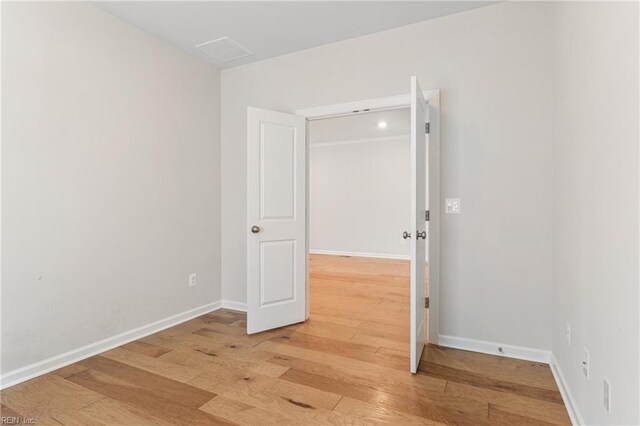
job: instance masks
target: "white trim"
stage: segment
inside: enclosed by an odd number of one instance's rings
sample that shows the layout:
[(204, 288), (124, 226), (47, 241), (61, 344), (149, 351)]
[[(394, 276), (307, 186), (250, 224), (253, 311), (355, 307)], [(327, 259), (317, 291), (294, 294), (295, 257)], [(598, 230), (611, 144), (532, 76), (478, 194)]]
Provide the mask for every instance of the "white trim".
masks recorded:
[(565, 378), (554, 354), (552, 352), (550, 363), (551, 370), (561, 394), (563, 400), (571, 421), (573, 425), (581, 425), (585, 424), (581, 415), (572, 393)]
[(410, 134), (401, 134), (399, 135), (394, 135), (378, 137), (374, 137), (358, 139), (337, 140), (318, 142), (310, 143), (309, 146), (311, 148), (317, 148), (340, 145), (344, 145), (366, 143), (385, 142), (398, 140), (403, 139), (409, 140)]
[[(549, 364), (551, 359), (551, 352), (547, 350), (504, 344), (494, 342), (464, 338), (460, 337), (445, 335), (439, 335), (438, 345), (453, 348), (507, 357)], [(502, 352), (498, 349), (502, 347)]]
[(375, 253), (353, 252), (340, 251), (328, 250), (316, 250), (310, 249), (309, 254), (331, 255), (336, 256), (346, 256), (359, 257), (376, 258), (395, 259), (399, 259), (406, 260), (410, 259), (410, 255), (392, 254)]
[(222, 300), (222, 308), (227, 309), (243, 312), (247, 312), (247, 304), (243, 302), (239, 302), (228, 300)]
[[(410, 94), (406, 94), (356, 101), (338, 104), (327, 105), (296, 110), (294, 114), (306, 117), (308, 119), (316, 119), (353, 114), (355, 110), (360, 112), (364, 110), (370, 111), (409, 107), (411, 103)], [(425, 99), (428, 103), (437, 93), (439, 96), (439, 89), (422, 91)]]
[(6, 388), (77, 362), (98, 354), (150, 335), (221, 308), (221, 301), (216, 301), (163, 319), (113, 336), (70, 351), (8, 372), (0, 376), (0, 389)]

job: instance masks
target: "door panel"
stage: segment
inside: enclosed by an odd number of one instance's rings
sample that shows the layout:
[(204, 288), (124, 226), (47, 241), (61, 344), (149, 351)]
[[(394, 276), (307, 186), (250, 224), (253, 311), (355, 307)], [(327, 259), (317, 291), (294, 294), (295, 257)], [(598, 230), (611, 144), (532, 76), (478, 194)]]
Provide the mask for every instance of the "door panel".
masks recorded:
[(411, 307), (410, 362), (411, 372), (416, 373), (425, 342), (425, 312), (426, 262), (426, 200), (428, 196), (426, 165), (427, 153), (425, 123), (426, 123), (427, 105), (416, 77), (411, 77), (411, 84), (411, 221)]
[(306, 121), (303, 117), (255, 108), (248, 108), (247, 151), (248, 155), (247, 196), (247, 333), (254, 333), (280, 327), (305, 320), (306, 310), (306, 201), (305, 197), (306, 183)]
[(260, 297), (259, 306), (263, 307), (295, 300), (295, 240), (287, 240), (283, 241), (278, 241), (260, 242)]
[(260, 169), (261, 173), (260, 180), (261, 185), (260, 192), (260, 213), (261, 220), (295, 219), (295, 179), (296, 167), (295, 160), (296, 148), (295, 127), (266, 122), (260, 122)]

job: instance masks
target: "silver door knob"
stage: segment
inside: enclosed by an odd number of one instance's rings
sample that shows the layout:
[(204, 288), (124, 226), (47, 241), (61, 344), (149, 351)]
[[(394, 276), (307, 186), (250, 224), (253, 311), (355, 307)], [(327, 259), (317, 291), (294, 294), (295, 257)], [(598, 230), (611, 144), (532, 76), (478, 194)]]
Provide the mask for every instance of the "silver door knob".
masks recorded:
[(261, 230), (262, 229), (258, 226), (255, 226), (255, 225), (251, 227), (251, 232), (255, 234), (260, 232)]
[(423, 232), (417, 232), (417, 239), (423, 238), (421, 239), (426, 239), (426, 231), (421, 231)]
[(411, 233), (410, 233), (406, 231), (404, 231), (402, 235), (403, 239), (410, 239), (411, 237)]

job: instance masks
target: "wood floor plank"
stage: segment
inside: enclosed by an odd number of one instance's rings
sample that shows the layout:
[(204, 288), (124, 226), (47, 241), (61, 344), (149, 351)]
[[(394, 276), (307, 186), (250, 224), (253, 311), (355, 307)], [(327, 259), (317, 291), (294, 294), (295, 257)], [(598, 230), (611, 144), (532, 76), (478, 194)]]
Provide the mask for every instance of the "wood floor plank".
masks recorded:
[(201, 410), (244, 426), (265, 425), (276, 425), (291, 424), (290, 418), (277, 411), (269, 411), (222, 396), (218, 396), (199, 408)]
[(190, 336), (185, 336), (184, 342), (194, 335), (199, 336), (203, 336), (209, 338), (211, 343), (215, 343), (222, 347), (226, 347), (234, 349), (241, 347), (251, 347), (255, 346), (263, 341), (275, 337), (292, 335), (293, 330), (289, 329), (275, 330), (252, 335), (247, 335), (243, 329), (241, 333), (234, 332), (232, 334), (222, 330), (211, 328), (210, 323), (204, 327), (196, 331)]
[(502, 409), (491, 404), (489, 404), (489, 420), (492, 425), (511, 426), (515, 425), (530, 426), (548, 426), (551, 424), (544, 421), (539, 420), (505, 411)]
[(442, 392), (426, 391), (412, 393), (406, 392), (391, 393), (378, 387), (368, 386), (352, 383), (348, 381), (294, 369), (290, 369), (280, 378), (319, 389), (332, 390), (350, 398), (389, 409), (393, 411), (448, 424), (456, 424), (476, 422), (480, 419), (486, 419), (488, 415), (488, 404), (461, 397), (446, 396)]
[(480, 401), (493, 404), (498, 409), (507, 412), (524, 415), (523, 416), (558, 425), (570, 425), (571, 422), (565, 407), (563, 404), (537, 399), (530, 398), (515, 394), (449, 381), (445, 390), (445, 395), (452, 395), (461, 396)]
[[(311, 301), (311, 311), (322, 315), (339, 315), (344, 318), (354, 320), (365, 321), (371, 318), (372, 309), (351, 304), (345, 303), (341, 303), (339, 304), (330, 302), (326, 303), (312, 300)], [(381, 321), (402, 327), (409, 325), (409, 315), (405, 315), (401, 316), (396, 313), (377, 312), (375, 317), (380, 321)]]
[(269, 355), (261, 351), (255, 349), (255, 342), (242, 340), (237, 341), (230, 339), (229, 341), (215, 337), (196, 333), (183, 337), (181, 345), (174, 350), (185, 349), (190, 349), (210, 357), (220, 356), (233, 358), (239, 360), (259, 363), (268, 359)]
[(419, 374), (421, 374), (433, 377), (445, 378), (449, 381), (453, 381), (490, 389), (500, 391), (513, 393), (519, 395), (558, 403), (562, 403), (562, 398), (558, 390), (554, 390), (544, 389), (496, 379), (479, 374), (456, 369), (429, 362), (420, 361)]
[(223, 393), (223, 395), (227, 395), (239, 392), (261, 392), (275, 395), (294, 406), (306, 409), (314, 409), (323, 408), (328, 410), (332, 410), (341, 398), (341, 395), (336, 393), (317, 389), (292, 382), (286, 381), (264, 376), (256, 376), (237, 383), (235, 387)]
[(204, 371), (184, 366), (166, 362), (163, 359), (150, 357), (139, 353), (126, 350), (123, 348), (117, 348), (101, 354), (101, 356), (148, 372), (174, 380), (185, 383), (203, 373)]
[(199, 334), (213, 339), (217, 339), (224, 342), (227, 335), (226, 341), (231, 344), (244, 343), (248, 345), (254, 346), (264, 341), (274, 337), (289, 335), (295, 331), (288, 327), (265, 331), (263, 332), (249, 335), (246, 331), (246, 324), (242, 327), (232, 326), (213, 323), (207, 323), (200, 329), (193, 332), (193, 334)]
[(2, 403), (0, 403), (0, 416), (3, 417), (9, 417), (17, 419), (22, 419), (23, 417), (21, 414), (7, 406)]
[(217, 322), (223, 324), (229, 325), (245, 319), (245, 314), (241, 312), (229, 310), (219, 310), (199, 317), (207, 322)]
[(135, 341), (122, 346), (124, 349), (142, 354), (151, 357), (156, 358), (165, 353), (169, 352), (171, 350), (166, 348), (148, 343), (141, 341)]
[(333, 355), (318, 353), (316, 351), (268, 342), (264, 342), (265, 350), (278, 354), (271, 362), (312, 373), (345, 380), (385, 390), (391, 393), (412, 393), (426, 389), (443, 392), (446, 385), (446, 380), (439, 378), (435, 378), (424, 375), (413, 375), (390, 368), (353, 359)]
[(343, 357), (366, 362), (400, 370), (406, 372), (408, 368), (408, 361), (395, 357), (385, 357), (377, 354), (378, 347), (349, 342), (342, 342), (331, 339), (317, 337), (294, 333), (289, 336), (281, 337), (270, 339), (255, 348), (267, 348), (268, 342), (290, 345), (303, 349), (307, 349), (312, 350), (329, 355), (337, 355)]
[(309, 335), (302, 333), (294, 333), (288, 336), (279, 336), (268, 340), (255, 347), (263, 346), (269, 342), (283, 344), (316, 351), (320, 353), (325, 353), (329, 355), (337, 355), (349, 358), (364, 360), (370, 360), (379, 347), (350, 342), (343, 342), (335, 339), (325, 338)]
[[(102, 356), (96, 356), (80, 362), (89, 369), (66, 379), (92, 389), (98, 387), (90, 380), (92, 377), (111, 378), (109, 382), (124, 388), (130, 388), (134, 390), (144, 391), (161, 399), (170, 400), (185, 406), (197, 408), (216, 395), (162, 376), (157, 375)], [(86, 381), (91, 386), (86, 386), (80, 381)]]
[(312, 319), (326, 323), (339, 325), (356, 328), (361, 327), (362, 321), (345, 318), (335, 315), (328, 315), (312, 314), (310, 319)]
[(164, 355), (160, 359), (179, 365), (188, 366), (205, 371), (212, 370), (208, 367), (224, 368), (259, 374), (274, 377), (280, 376), (286, 369), (286, 367), (278, 366), (266, 361), (268, 355), (255, 351), (246, 352), (238, 350), (233, 352), (222, 349), (212, 349), (201, 346), (202, 347), (180, 348)]
[[(233, 424), (225, 420), (196, 409), (211, 399), (216, 395), (182, 384), (182, 389), (188, 392), (189, 396), (181, 395), (176, 392), (172, 392), (172, 397), (168, 397), (168, 392), (148, 385), (144, 386), (135, 385), (128, 381), (121, 380), (97, 370), (90, 369), (68, 378), (73, 382), (120, 402), (130, 404), (153, 416), (158, 416), (176, 425), (192, 425)], [(200, 393), (198, 397), (194, 397), (194, 390)]]
[(87, 368), (79, 364), (75, 363), (61, 368), (52, 372), (51, 374), (54, 374), (64, 378), (66, 378), (73, 375), (85, 370)]
[(81, 426), (91, 425), (94, 426), (108, 426), (108, 423), (106, 423), (83, 413), (82, 409), (78, 411), (65, 411), (54, 408), (45, 416), (37, 418), (36, 423), (38, 425), (48, 425)]
[(18, 386), (11, 387), (2, 391), (2, 404), (28, 418), (54, 418), (64, 412), (73, 413), (87, 405), (103, 398), (101, 394), (75, 384), (55, 374), (50, 374), (27, 381)]
[(355, 336), (357, 330), (351, 327), (342, 326), (333, 324), (320, 322), (310, 318), (309, 320), (303, 323), (292, 326), (289, 328), (294, 330), (298, 333), (302, 333), (314, 336), (328, 338), (348, 342)]
[(385, 337), (378, 336), (374, 335), (375, 333), (360, 332), (355, 334), (350, 342), (362, 344), (379, 348), (383, 347), (387, 348), (403, 350), (403, 349), (408, 352), (410, 348), (409, 341), (404, 339), (392, 339)]
[(206, 321), (201, 317), (191, 320), (180, 324), (145, 337), (139, 340), (139, 341), (159, 346), (164, 348), (171, 349), (180, 344), (181, 338), (192, 333), (197, 330), (202, 328)]
[[(393, 338), (392, 336), (396, 336), (398, 338), (409, 339), (409, 331), (407, 325), (401, 326), (395, 325), (377, 321), (370, 320), (368, 321), (362, 321), (358, 328), (366, 330), (375, 331), (381, 333), (385, 333), (386, 337)], [(404, 296), (405, 300), (408, 297)]]
[(277, 388), (273, 389), (265, 386), (256, 387), (254, 383), (248, 381), (244, 385), (237, 387), (222, 394), (223, 397), (227, 398), (271, 412), (276, 412), (287, 417), (288, 421), (284, 422), (286, 424), (364, 424), (363, 420), (359, 422), (353, 416), (336, 413), (325, 406), (314, 405), (316, 402), (315, 398), (305, 395), (291, 394), (288, 392), (283, 392)]
[(227, 359), (219, 356), (213, 357), (199, 352), (186, 349), (182, 349), (173, 351), (163, 356), (166, 361), (174, 363), (178, 365), (183, 365), (200, 369), (205, 373), (188, 382), (189, 385), (198, 387), (216, 393), (221, 393), (233, 384), (247, 378), (251, 378), (257, 375), (271, 377), (278, 377), (289, 368), (264, 361), (259, 363), (242, 363), (234, 359)]
[(340, 401), (334, 411), (338, 413), (342, 413), (357, 417), (367, 422), (372, 423), (407, 425), (440, 425), (440, 423), (423, 418), (409, 415), (398, 412), (382, 406), (378, 404), (369, 404), (347, 397), (343, 397)]
[(381, 347), (376, 351), (375, 356), (376, 358), (381, 360), (380, 363), (384, 365), (393, 365), (397, 368), (401, 370), (405, 371), (409, 368), (410, 362), (408, 351), (404, 348), (391, 348)]
[[(105, 425), (149, 425), (170, 426), (171, 422), (152, 413), (141, 409), (131, 404), (114, 400), (108, 397), (106, 397), (81, 409), (79, 412), (94, 421), (98, 421)], [(92, 422), (87, 424), (93, 424)]]

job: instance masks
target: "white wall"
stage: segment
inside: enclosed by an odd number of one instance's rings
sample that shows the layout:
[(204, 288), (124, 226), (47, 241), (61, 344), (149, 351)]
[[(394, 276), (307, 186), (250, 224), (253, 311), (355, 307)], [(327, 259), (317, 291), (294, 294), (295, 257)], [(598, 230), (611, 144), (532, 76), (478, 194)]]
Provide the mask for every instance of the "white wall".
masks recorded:
[(408, 137), (393, 137), (363, 141), (344, 141), (337, 143), (322, 143), (312, 144), (309, 151), (310, 247), (311, 251), (354, 253), (409, 258), (409, 243), (401, 238), (402, 231), (409, 231), (410, 205), (410, 154)]
[(441, 141), (442, 197), (461, 197), (463, 215), (442, 217), (441, 309), (440, 327), (443, 334), (547, 349), (551, 347), (552, 311), (552, 207), (552, 96), (551, 5), (542, 3), (501, 3), (495, 5), (287, 55), (222, 71), (222, 265), (223, 298), (242, 303), (246, 302), (246, 107), (253, 106), (289, 112), (302, 108), (370, 98), (409, 93), (409, 76), (417, 74), (423, 89), (442, 89)]
[[(639, 132), (638, 3), (575, 2), (555, 6), (555, 110), (554, 273), (554, 300), (553, 351), (583, 419), (586, 424), (639, 424), (639, 323), (638, 208)], [(606, 377), (612, 388), (612, 413), (606, 414), (603, 407), (603, 381)], [(591, 375), (588, 380), (581, 375), (582, 347), (590, 351)], [(566, 323), (571, 323), (571, 347), (566, 342)]]
[[(220, 299), (219, 71), (86, 3), (47, 3), (3, 2), (2, 27), (2, 306), (2, 373), (6, 372)], [(188, 289), (187, 280), (189, 272), (197, 272), (198, 286)]]

